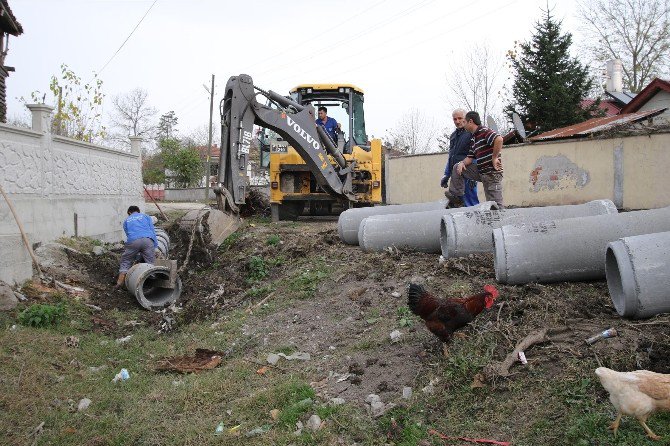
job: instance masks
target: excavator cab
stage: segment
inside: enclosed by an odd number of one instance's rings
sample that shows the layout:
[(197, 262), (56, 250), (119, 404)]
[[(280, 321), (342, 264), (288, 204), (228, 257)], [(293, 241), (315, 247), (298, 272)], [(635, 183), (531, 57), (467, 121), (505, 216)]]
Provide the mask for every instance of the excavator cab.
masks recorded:
[[(334, 118), (340, 125), (336, 145), (348, 165), (353, 167), (353, 178), (352, 185), (356, 200), (333, 196), (321, 188), (303, 159), (290, 145), (275, 134), (265, 134), (261, 146), (269, 149), (269, 166), (271, 187), (270, 194), (273, 221), (295, 219), (300, 215), (332, 215), (354, 206), (370, 206), (382, 201), (381, 190), (382, 174), (381, 141), (377, 139), (370, 141), (366, 133), (364, 109), (364, 92), (357, 87), (349, 84), (302, 84), (290, 90), (290, 98), (295, 102), (302, 105), (311, 105), (316, 110), (322, 106), (327, 108), (328, 117)], [(336, 160), (329, 156), (329, 162), (334, 165)]]

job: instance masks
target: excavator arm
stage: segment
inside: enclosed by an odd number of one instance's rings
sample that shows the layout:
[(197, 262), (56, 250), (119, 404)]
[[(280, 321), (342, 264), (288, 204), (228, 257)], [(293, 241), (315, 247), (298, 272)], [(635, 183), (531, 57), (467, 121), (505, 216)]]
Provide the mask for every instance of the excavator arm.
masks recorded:
[[(284, 138), (300, 155), (304, 160), (322, 189), (333, 196), (346, 198), (355, 202), (356, 197), (352, 190), (352, 172), (355, 166), (355, 160), (347, 164), (341, 153), (335, 146), (322, 127), (315, 124), (314, 108), (310, 105), (302, 105), (275, 92), (262, 90), (254, 86), (251, 76), (243, 74), (229, 78), (226, 85), (224, 98), (221, 102), (221, 117), (222, 133), (218, 180), (218, 185), (215, 189), (221, 210), (237, 213), (237, 205), (244, 203), (247, 183), (246, 178), (254, 125), (270, 129)], [(259, 103), (255, 97), (260, 94), (270, 100), (277, 108)], [(331, 155), (338, 165), (334, 166), (327, 155)]]

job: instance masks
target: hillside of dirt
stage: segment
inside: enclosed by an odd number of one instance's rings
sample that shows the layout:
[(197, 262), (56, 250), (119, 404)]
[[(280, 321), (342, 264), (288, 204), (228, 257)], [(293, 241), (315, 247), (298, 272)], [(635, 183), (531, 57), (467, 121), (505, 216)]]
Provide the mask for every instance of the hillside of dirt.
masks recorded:
[[(622, 320), (613, 308), (605, 282), (542, 284), (517, 286), (497, 285), (491, 255), (474, 256), (440, 263), (436, 255), (394, 251), (370, 254), (339, 242), (335, 220), (316, 220), (273, 224), (263, 218), (252, 218), (216, 250), (206, 249), (194, 242), (186, 269), (180, 274), (184, 290), (177, 304), (157, 313), (140, 310), (128, 292), (111, 290), (121, 249), (109, 245), (104, 255), (69, 254), (70, 268), (83, 276), (70, 275), (69, 282), (87, 289), (87, 302), (102, 309), (93, 315), (92, 329), (111, 337), (126, 336), (135, 329), (121, 322), (123, 312), (130, 313), (141, 329), (161, 333), (162, 342), (184, 337), (187, 346), (220, 349), (231, 361), (238, 361), (264, 380), (247, 398), (253, 398), (258, 390), (268, 391), (288, 377), (304, 379), (321, 405), (340, 397), (348, 409), (325, 413), (322, 433), (291, 437), (296, 426), (275, 427), (259, 436), (244, 439), (251, 444), (289, 444), (287, 437), (299, 444), (466, 444), (442, 440), (431, 428), (446, 435), (497, 439), (525, 445), (556, 444), (651, 444), (633, 419), (623, 424), (616, 441), (606, 429), (615, 412), (593, 372), (600, 364), (617, 370), (645, 369), (670, 374), (670, 326), (667, 315), (643, 321)], [(431, 293), (445, 297), (463, 297), (480, 291), (485, 284), (495, 284), (501, 294), (492, 308), (480, 315), (451, 342), (445, 358), (441, 344), (408, 309), (406, 288), (410, 282), (423, 284)], [(515, 361), (508, 377), (486, 376), (483, 372), (492, 364), (503, 360), (526, 335), (549, 328), (549, 340), (526, 349), (527, 366)], [(174, 225), (164, 225), (172, 239), (171, 256), (184, 265), (190, 237)], [(649, 427), (670, 439), (667, 415), (655, 415)], [(587, 346), (585, 338), (612, 326), (619, 335)], [(268, 363), (268, 354), (309, 354), (309, 358)], [(383, 405), (382, 413), (369, 415), (368, 395), (377, 394)], [(246, 415), (231, 423), (252, 430), (254, 416)], [(200, 444), (220, 443), (206, 435)], [(412, 388), (412, 397), (402, 398), (404, 388)], [(241, 403), (232, 396), (225, 407)], [(394, 342), (390, 334), (396, 330), (401, 334)], [(307, 424), (308, 410), (299, 419)]]

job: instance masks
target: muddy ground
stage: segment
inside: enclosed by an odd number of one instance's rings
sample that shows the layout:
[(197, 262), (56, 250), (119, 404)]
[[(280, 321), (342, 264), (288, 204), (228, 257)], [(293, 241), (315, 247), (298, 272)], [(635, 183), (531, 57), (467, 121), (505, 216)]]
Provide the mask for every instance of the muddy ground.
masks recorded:
[[(307, 361), (281, 361), (274, 367), (283, 372), (298, 371), (307, 375), (318, 396), (325, 401), (336, 396), (364, 409), (367, 394), (378, 394), (385, 403), (403, 405), (402, 388), (407, 386), (419, 393), (435, 375), (443, 377), (436, 390), (448, 394), (452, 385), (444, 380), (442, 370), (461, 366), (443, 357), (441, 344), (423, 325), (421, 320), (407, 313), (406, 288), (411, 281), (421, 283), (437, 296), (460, 297), (479, 292), (484, 284), (495, 284), (501, 295), (492, 309), (482, 314), (451, 343), (459, 359), (469, 357), (461, 345), (480, 345), (473, 364), (462, 365), (468, 382), (489, 363), (502, 360), (523, 337), (538, 329), (549, 328), (555, 332), (550, 341), (527, 349), (528, 366), (513, 365), (510, 378), (491, 379), (483, 385), (500, 401), (521, 390), (520, 404), (531, 404), (542, 389), (530, 382), (569, 382), (587, 377), (600, 364), (619, 370), (645, 369), (670, 374), (670, 331), (667, 316), (644, 321), (623, 320), (614, 311), (605, 282), (512, 285), (496, 285), (491, 255), (481, 255), (439, 263), (437, 255), (402, 252), (365, 253), (356, 246), (344, 245), (338, 238), (335, 219), (272, 223), (264, 218), (251, 218), (217, 250), (205, 249), (195, 241), (186, 269), (181, 273), (183, 293), (176, 305), (162, 312), (141, 312), (141, 322), (160, 331), (181, 331), (195, 323), (212, 326), (246, 314), (237, 332), (226, 336), (226, 352), (240, 354), (262, 367), (269, 353), (307, 352), (312, 358)], [(126, 291), (111, 291), (121, 249), (114, 247), (102, 256), (69, 253), (70, 270), (60, 270), (61, 279), (88, 288), (88, 301), (104, 310), (94, 317), (94, 329), (121, 336), (128, 334), (128, 326), (118, 327), (106, 312), (136, 309), (138, 305)], [(525, 438), (528, 420), (523, 410), (509, 415), (502, 426), (488, 426), (484, 429), (488, 435)], [(184, 265), (190, 237), (175, 225), (163, 224), (171, 236), (171, 256)], [(583, 340), (609, 327), (616, 328), (620, 336), (588, 346)], [(446, 408), (433, 405), (428, 421), (447, 415)], [(597, 402), (607, 407), (607, 394), (594, 385)], [(400, 330), (400, 342), (391, 343), (390, 332)]]

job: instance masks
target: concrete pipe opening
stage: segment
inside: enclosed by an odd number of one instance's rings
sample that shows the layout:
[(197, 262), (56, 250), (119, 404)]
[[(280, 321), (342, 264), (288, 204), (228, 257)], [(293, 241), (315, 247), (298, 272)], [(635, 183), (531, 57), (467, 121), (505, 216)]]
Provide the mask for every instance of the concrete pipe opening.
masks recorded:
[(131, 267), (126, 276), (125, 283), (126, 288), (133, 294), (140, 305), (144, 308), (150, 310), (165, 307), (178, 299), (181, 293), (181, 282), (179, 278), (176, 279), (174, 288), (168, 288), (170, 276), (169, 268), (162, 266), (157, 266), (145, 263), (139, 263)]
[(609, 243), (606, 251), (605, 268), (607, 283), (612, 301), (618, 314), (628, 318), (646, 318), (662, 313), (670, 312), (670, 295), (668, 291), (670, 287), (670, 232), (659, 232), (621, 238)]
[(606, 254), (606, 275), (608, 287), (612, 301), (618, 314), (624, 317), (632, 317), (637, 311), (635, 303), (638, 301), (635, 286), (631, 286), (630, 281), (634, 280), (632, 265), (630, 263), (630, 259), (626, 251), (625, 244), (620, 240), (609, 243)]

